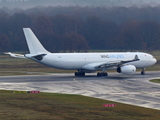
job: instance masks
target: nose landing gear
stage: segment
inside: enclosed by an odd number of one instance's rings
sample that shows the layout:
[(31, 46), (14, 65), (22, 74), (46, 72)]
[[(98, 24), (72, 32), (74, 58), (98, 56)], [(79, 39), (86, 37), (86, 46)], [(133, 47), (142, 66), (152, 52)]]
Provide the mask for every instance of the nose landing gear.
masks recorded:
[(141, 75), (145, 75), (145, 68), (143, 68), (141, 72)]

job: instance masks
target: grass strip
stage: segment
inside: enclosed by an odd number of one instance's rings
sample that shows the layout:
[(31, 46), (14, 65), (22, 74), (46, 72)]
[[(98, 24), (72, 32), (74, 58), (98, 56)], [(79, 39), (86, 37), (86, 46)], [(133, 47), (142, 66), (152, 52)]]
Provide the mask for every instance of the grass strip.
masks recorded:
[(160, 83), (160, 79), (152, 79), (154, 80), (150, 80), (150, 82)]
[[(18, 120), (32, 120), (30, 119), (39, 120), (53, 120), (51, 119), (58, 120), (156, 120), (160, 119), (160, 111), (146, 108), (140, 107), (124, 104), (119, 103), (95, 98), (87, 97), (79, 95), (64, 94), (50, 93), (28, 94), (14, 94), (13, 91), (5, 90), (0, 90), (0, 120), (9, 120), (13, 119)], [(105, 107), (101, 106), (104, 104), (116, 104), (116, 107)]]

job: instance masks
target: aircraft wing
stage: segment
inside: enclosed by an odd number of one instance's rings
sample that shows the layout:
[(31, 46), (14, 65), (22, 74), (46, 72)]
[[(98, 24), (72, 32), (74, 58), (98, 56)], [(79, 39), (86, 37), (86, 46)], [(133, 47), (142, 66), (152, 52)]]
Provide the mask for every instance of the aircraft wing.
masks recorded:
[(123, 65), (123, 64), (131, 62), (138, 61), (140, 60), (136, 54), (135, 57), (135, 58), (131, 60), (121, 61), (113, 61), (106, 63), (96, 66), (94, 67), (97, 68), (110, 67), (115, 67), (113, 66), (117, 67)]
[(135, 57), (135, 58), (131, 60), (122, 61), (118, 60), (116, 61), (104, 62), (94, 63), (88, 64), (82, 67), (83, 69), (94, 70), (105, 68), (116, 67), (120, 66), (126, 63), (137, 61), (139, 61), (140, 60), (136, 54)]
[(24, 55), (20, 54), (16, 54), (9, 52), (5, 52), (5, 54), (8, 54), (13, 57), (18, 58), (26, 58)]

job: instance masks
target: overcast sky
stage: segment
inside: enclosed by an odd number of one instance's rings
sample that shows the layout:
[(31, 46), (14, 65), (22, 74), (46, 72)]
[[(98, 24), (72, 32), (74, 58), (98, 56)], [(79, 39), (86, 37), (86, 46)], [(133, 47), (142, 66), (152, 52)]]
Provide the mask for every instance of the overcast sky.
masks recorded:
[(38, 6), (76, 6), (74, 5), (81, 6), (96, 6), (94, 7), (101, 6), (111, 7), (116, 6), (131, 6), (135, 5), (141, 7), (146, 5), (155, 6), (156, 6), (160, 4), (160, 0), (0, 0), (0, 7), (4, 7), (13, 8), (15, 7), (26, 8)]

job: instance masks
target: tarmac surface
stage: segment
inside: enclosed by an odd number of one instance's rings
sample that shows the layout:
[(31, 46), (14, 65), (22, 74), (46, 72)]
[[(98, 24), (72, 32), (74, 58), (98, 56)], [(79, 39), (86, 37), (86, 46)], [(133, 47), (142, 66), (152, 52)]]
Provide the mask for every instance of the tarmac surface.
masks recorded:
[(150, 72), (146, 71), (146, 75), (141, 75), (141, 74), (137, 72), (136, 74), (132, 75), (125, 75), (117, 73), (109, 73), (109, 77), (97, 77), (95, 73), (91, 74), (87, 74), (86, 77), (76, 77), (72, 74), (64, 73), (66, 74), (61, 74), (41, 75), (9, 76), (1, 76), (0, 79), (0, 89), (11, 90), (22, 90), (26, 91), (37, 90), (41, 92), (59, 93), (76, 94), (93, 97), (98, 98), (129, 104), (160, 110), (160, 84), (149, 82), (150, 79), (159, 78), (160, 78), (160, 72)]

